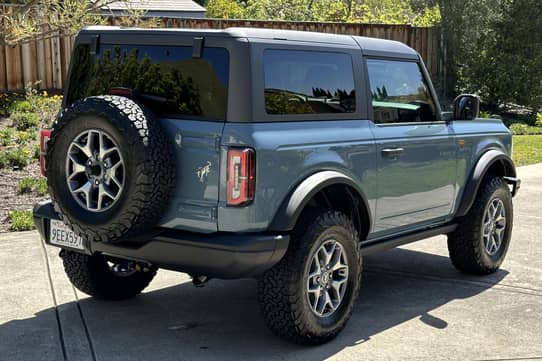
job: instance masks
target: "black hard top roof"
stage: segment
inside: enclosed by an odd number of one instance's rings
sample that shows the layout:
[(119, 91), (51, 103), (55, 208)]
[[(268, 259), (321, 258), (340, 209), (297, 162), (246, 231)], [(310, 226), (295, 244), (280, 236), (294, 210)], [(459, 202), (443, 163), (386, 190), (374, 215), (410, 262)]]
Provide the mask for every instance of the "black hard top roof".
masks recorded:
[(84, 28), (81, 33), (107, 33), (111, 32), (132, 33), (169, 33), (173, 32), (182, 33), (186, 35), (222, 37), (256, 39), (283, 40), (288, 41), (318, 43), (323, 45), (327, 44), (342, 45), (346, 47), (354, 47), (359, 46), (365, 55), (374, 56), (387, 56), (417, 59), (418, 55), (415, 50), (401, 42), (390, 40), (358, 36), (290, 30), (236, 27), (221, 29), (195, 29), (173, 28), (144, 29), (140, 28), (131, 28), (112, 26), (92, 26)]

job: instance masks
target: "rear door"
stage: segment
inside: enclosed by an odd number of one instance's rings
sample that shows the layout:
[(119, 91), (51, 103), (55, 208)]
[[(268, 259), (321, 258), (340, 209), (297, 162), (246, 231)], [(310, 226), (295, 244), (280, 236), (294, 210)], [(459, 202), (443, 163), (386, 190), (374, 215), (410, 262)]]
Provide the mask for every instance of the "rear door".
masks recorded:
[(93, 46), (82, 39), (75, 49), (71, 68), (81, 70), (71, 74), (69, 84), (70, 103), (77, 99), (92, 95), (111, 94), (127, 95), (144, 104), (154, 112), (174, 146), (175, 163), (171, 165), (177, 169), (176, 185), (161, 222), (161, 226), (205, 232), (217, 232), (217, 206), (219, 197), (220, 139), (226, 117), (230, 58), (229, 53), (231, 42), (206, 36), (203, 48), (201, 38), (172, 32), (146, 32), (138, 37), (136, 32), (104, 32), (99, 35), (99, 46)]
[(373, 124), (372, 129), (375, 137), (377, 150), (377, 200), (374, 236), (383, 235), (434, 223), (447, 218), (451, 211), (455, 189), (456, 163), (456, 146), (452, 127), (440, 120), (436, 103), (424, 71), (416, 61), (368, 58), (366, 61), (371, 93), (371, 103)]

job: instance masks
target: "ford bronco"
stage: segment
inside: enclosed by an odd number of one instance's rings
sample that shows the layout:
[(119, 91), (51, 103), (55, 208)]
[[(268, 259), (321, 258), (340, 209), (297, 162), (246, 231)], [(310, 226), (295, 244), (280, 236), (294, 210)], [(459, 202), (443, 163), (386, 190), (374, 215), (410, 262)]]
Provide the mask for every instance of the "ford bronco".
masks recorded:
[(399, 42), (354, 36), (263, 29), (231, 28), (223, 30), (135, 29), (112, 27), (89, 27), (76, 37), (62, 108), (51, 130), (42, 129), (42, 171), (46, 174), (51, 199), (34, 206), (34, 221), (45, 243), (59, 248), (68, 279), (81, 291), (100, 299), (117, 300), (137, 295), (150, 283), (159, 268), (187, 272), (199, 286), (211, 278), (231, 279), (255, 276), (263, 316), (270, 329), (280, 337), (302, 344), (321, 344), (333, 338), (344, 328), (352, 312), (360, 286), (363, 256), (436, 235), (447, 235), (450, 259), (458, 270), (481, 275), (496, 272), (505, 257), (511, 237), (513, 216), (512, 199), (520, 185), (511, 156), (511, 134), (499, 119), (478, 119), (479, 99), (474, 95), (461, 95), (455, 99), (452, 112), (443, 112), (423, 61), (415, 50)]

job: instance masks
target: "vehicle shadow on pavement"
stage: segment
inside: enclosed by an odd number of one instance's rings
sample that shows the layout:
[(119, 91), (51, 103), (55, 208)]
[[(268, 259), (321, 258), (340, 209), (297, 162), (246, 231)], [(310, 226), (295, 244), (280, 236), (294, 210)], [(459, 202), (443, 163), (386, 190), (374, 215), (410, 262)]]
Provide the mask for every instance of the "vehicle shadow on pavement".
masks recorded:
[[(397, 249), (365, 258), (362, 290), (351, 319), (344, 331), (333, 342), (317, 347), (302, 347), (277, 339), (266, 327), (259, 313), (254, 280), (225, 281), (213, 280), (200, 290), (187, 283), (149, 291), (134, 299), (120, 302), (104, 302), (88, 298), (81, 300), (80, 305), (96, 355), (103, 360), (123, 359), (130, 360), (185, 360), (189, 359), (220, 360), (258, 359), (265, 360), (323, 360), (350, 346), (371, 341), (371, 337), (416, 318), (430, 327), (444, 329), (455, 320), (435, 317), (430, 312), (449, 302), (474, 296), (494, 286), (509, 274), (505, 269), (486, 277), (464, 276), (455, 270), (447, 257), (403, 249)], [(55, 314), (55, 309), (46, 309), (29, 319), (11, 321), (0, 326), (0, 340), (7, 345), (40, 348), (35, 344), (25, 344), (26, 335), (42, 330)], [(63, 324), (66, 343), (70, 343), (69, 326)], [(57, 327), (56, 323), (49, 322), (47, 327)], [(44, 353), (35, 353), (43, 359)]]

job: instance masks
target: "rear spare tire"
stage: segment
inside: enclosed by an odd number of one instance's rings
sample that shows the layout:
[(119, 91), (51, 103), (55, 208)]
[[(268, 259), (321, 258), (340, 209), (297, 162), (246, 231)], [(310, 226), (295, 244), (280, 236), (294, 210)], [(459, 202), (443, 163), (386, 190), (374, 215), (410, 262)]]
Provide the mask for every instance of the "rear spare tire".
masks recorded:
[(48, 145), (46, 175), (53, 204), (65, 223), (86, 241), (119, 242), (131, 240), (151, 230), (161, 218), (174, 185), (175, 171), (171, 146), (157, 120), (152, 113), (129, 98), (117, 96), (98, 96), (82, 99), (62, 111), (54, 125)]

